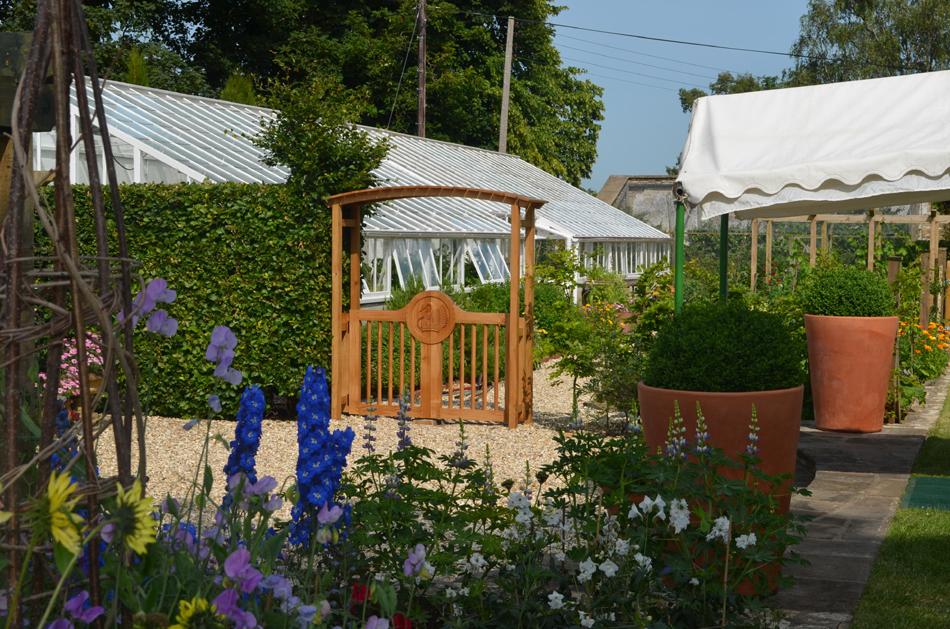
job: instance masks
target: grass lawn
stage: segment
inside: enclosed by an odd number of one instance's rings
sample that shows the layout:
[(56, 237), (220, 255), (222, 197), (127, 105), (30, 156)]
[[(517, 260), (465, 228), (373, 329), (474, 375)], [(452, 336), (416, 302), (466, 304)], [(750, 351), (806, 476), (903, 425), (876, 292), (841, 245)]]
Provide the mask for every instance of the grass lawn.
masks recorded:
[[(853, 623), (852, 629), (875, 629), (879, 628), (950, 629), (950, 511), (911, 509), (899, 509), (891, 524), (876, 561)], [(914, 476), (950, 476), (950, 398), (947, 399), (940, 417), (927, 439), (915, 463)]]

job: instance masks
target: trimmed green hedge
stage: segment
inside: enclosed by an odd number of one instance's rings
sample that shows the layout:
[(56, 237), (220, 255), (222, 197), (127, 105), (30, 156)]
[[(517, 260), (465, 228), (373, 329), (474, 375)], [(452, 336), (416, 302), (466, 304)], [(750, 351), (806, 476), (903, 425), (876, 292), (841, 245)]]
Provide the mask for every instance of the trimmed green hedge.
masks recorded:
[[(136, 328), (136, 351), (144, 383), (150, 383), (150, 413), (179, 417), (206, 416), (206, 401), (216, 385), (226, 413), (236, 411), (239, 389), (254, 383), (273, 395), (296, 396), (308, 363), (330, 367), (331, 302), (330, 211), (322, 204), (303, 200), (284, 185), (228, 184), (124, 185), (120, 187), (128, 234), (130, 255), (145, 265), (139, 271), (146, 280), (162, 276), (179, 295), (175, 303), (163, 306), (180, 324), (174, 339), (145, 332), (144, 320)], [(234, 366), (246, 376), (240, 388), (212, 378), (213, 366), (203, 356), (214, 326), (229, 325), (238, 338)], [(88, 187), (77, 186), (74, 190), (82, 254), (95, 255), (91, 203)]]
[(725, 307), (717, 303), (688, 305), (659, 330), (649, 354), (644, 379), (647, 386), (678, 390), (713, 392), (745, 392), (774, 390), (796, 387), (804, 382), (804, 347), (794, 339), (791, 331), (779, 315), (750, 309), (741, 302), (730, 302)]
[(807, 314), (829, 316), (873, 317), (892, 316), (896, 314), (894, 296), (885, 278), (865, 269), (853, 267), (835, 267), (820, 271), (811, 277), (808, 283), (801, 292), (800, 301), (803, 311)]

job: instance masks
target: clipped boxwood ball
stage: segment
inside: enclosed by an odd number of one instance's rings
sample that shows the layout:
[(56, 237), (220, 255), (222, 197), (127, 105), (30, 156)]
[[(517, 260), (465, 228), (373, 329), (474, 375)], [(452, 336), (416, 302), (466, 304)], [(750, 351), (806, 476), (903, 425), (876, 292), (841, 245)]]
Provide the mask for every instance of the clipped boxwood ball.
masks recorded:
[(838, 267), (820, 271), (814, 275), (800, 293), (800, 303), (805, 314), (828, 316), (874, 317), (891, 316), (895, 314), (895, 299), (885, 278), (865, 269), (853, 267)]
[(742, 303), (731, 303), (726, 306), (716, 303), (689, 305), (659, 330), (649, 355), (644, 380), (648, 386), (666, 389), (711, 392), (747, 392), (785, 389), (801, 385), (805, 378), (802, 347), (779, 315), (750, 309)]

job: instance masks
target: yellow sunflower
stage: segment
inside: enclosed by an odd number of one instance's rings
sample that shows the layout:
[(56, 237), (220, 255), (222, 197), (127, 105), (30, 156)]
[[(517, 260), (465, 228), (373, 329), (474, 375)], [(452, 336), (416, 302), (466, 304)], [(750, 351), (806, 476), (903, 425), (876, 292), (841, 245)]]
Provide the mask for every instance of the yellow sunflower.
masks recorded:
[(176, 624), (168, 629), (223, 629), (227, 628), (225, 616), (217, 614), (216, 606), (201, 598), (195, 597), (191, 601), (179, 600), (179, 611)]
[(151, 498), (142, 496), (142, 488), (140, 483), (137, 479), (127, 493), (120, 484), (118, 487), (117, 506), (114, 513), (115, 525), (115, 534), (124, 544), (128, 548), (137, 554), (146, 554), (146, 545), (156, 541), (156, 531), (157, 523), (151, 515), (152, 507)]
[(49, 525), (53, 538), (71, 553), (77, 555), (80, 551), (80, 540), (79, 527), (85, 519), (72, 512), (79, 500), (79, 497), (72, 497), (78, 485), (71, 483), (71, 476), (67, 474), (59, 475), (54, 471), (51, 475), (47, 490), (46, 500), (47, 504), (46, 512), (49, 518)]

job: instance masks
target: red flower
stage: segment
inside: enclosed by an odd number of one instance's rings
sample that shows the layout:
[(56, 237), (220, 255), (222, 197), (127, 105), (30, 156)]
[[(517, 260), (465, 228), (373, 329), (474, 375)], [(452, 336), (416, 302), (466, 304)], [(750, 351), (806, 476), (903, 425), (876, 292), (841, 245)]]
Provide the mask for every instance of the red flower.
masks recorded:
[(353, 583), (352, 590), (351, 607), (357, 604), (365, 602), (369, 594), (369, 590), (367, 586), (363, 586), (357, 583)]
[(400, 613), (398, 613), (393, 616), (392, 620), (394, 629), (412, 629), (412, 623), (411, 619)]

